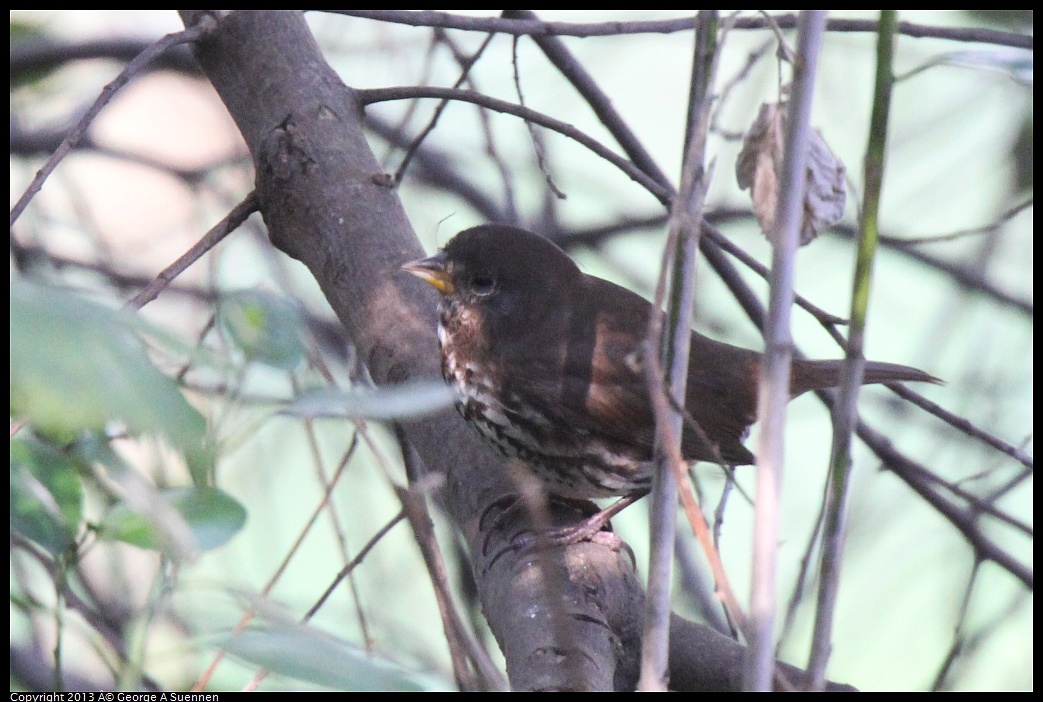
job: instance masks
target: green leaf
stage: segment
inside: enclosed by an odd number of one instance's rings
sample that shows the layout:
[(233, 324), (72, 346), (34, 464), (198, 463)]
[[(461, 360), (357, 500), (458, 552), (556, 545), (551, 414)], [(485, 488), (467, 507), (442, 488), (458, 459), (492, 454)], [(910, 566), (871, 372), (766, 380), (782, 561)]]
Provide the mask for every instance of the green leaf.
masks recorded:
[(10, 501), (11, 529), (40, 545), (56, 556), (64, 552), (73, 544), (83, 520), (83, 490), (79, 472), (79, 466), (74, 458), (35, 439), (17, 438), (10, 442)]
[(113, 419), (125, 423), (130, 433), (155, 433), (163, 436), (176, 448), (189, 453), (201, 451), (205, 427), (204, 418), (184, 398), (175, 382), (153, 366), (134, 330), (134, 318), (62, 290), (23, 281), (11, 280), (11, 324), (10, 406), (12, 416), (24, 418), (43, 434), (69, 440), (85, 431), (102, 431)]
[[(121, 541), (152, 550), (161, 550), (173, 540), (182, 527), (187, 526), (198, 549), (204, 551), (214, 549), (228, 542), (245, 524), (247, 513), (244, 507), (227, 493), (215, 488), (180, 487), (160, 490), (156, 494), (161, 507), (169, 507), (172, 512), (161, 509), (146, 512), (125, 502), (114, 507), (106, 517), (101, 529), (102, 538)], [(171, 515), (181, 519), (183, 523), (170, 523)]]
[[(10, 87), (12, 91), (16, 88), (37, 84), (53, 74), (63, 63), (59, 60), (41, 60), (16, 62), (14, 54), (26, 47), (30, 49), (53, 44), (44, 28), (42, 23), (24, 19), (11, 19), (9, 25), (9, 44), (11, 48), (12, 62), (10, 77)], [(46, 57), (46, 52), (36, 52), (38, 56), (42, 54)], [(16, 69), (15, 62), (20, 64)], [(25, 68), (28, 64), (32, 68)]]
[(994, 48), (996, 49), (957, 51), (946, 53), (937, 58), (938, 62), (975, 69), (991, 70), (1007, 74), (1014, 80), (1026, 85), (1031, 85), (1033, 68), (1033, 61), (1032, 52), (1028, 50), (1008, 48)]
[(305, 352), (301, 317), (296, 309), (284, 299), (262, 291), (251, 290), (234, 293), (221, 299), (219, 317), (230, 338), (249, 360), (256, 361), (281, 369), (292, 370), (302, 362)]
[(404, 691), (415, 692), (445, 689), (444, 685), (437, 683), (429, 676), (421, 672), (411, 670), (312, 628), (292, 623), (275, 622), (252, 627), (228, 638), (219, 645), (234, 656), (278, 674), (330, 688), (348, 691)]
[(323, 390), (303, 395), (285, 407), (281, 413), (304, 418), (354, 418), (359, 417), (380, 421), (415, 418), (439, 412), (453, 405), (455, 400), (452, 392), (442, 381), (422, 381), (397, 386), (351, 391)]
[(1018, 192), (1030, 191), (1033, 187), (1033, 168), (1034, 164), (1033, 155), (1033, 119), (1031, 112), (1022, 123), (1011, 150), (1010, 154), (1014, 167)]

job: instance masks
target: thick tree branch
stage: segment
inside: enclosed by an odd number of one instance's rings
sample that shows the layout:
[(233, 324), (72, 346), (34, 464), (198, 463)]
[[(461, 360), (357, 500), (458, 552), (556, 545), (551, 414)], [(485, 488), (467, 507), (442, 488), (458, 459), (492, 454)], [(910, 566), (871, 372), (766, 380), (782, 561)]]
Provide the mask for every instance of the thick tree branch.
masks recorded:
[[(362, 114), (354, 95), (327, 66), (299, 13), (237, 12), (220, 19), (217, 31), (199, 46), (197, 57), (241, 131), (257, 166), (257, 195), (274, 244), (309, 267), (379, 386), (438, 376), (433, 292), (399, 270), (400, 265), (423, 254), (395, 192), (387, 187), (364, 136)], [(470, 544), (480, 597), (490, 625), (508, 656), (508, 670), (513, 687), (609, 689), (634, 685), (637, 658), (629, 664), (620, 657), (634, 654), (638, 646), (626, 626), (637, 618), (625, 605), (629, 598), (603, 601), (631, 566), (619, 552), (594, 543), (554, 551), (534, 562), (511, 544), (525, 524), (522, 518), (487, 519), (480, 526), (481, 516), (514, 490), (504, 468), (453, 413), (404, 425), (404, 433), (428, 468), (445, 476), (439, 498)], [(527, 607), (549, 580), (558, 583), (561, 597), (533, 617)], [(565, 646), (547, 617), (560, 618), (564, 612), (572, 638)], [(554, 656), (532, 654), (554, 650)]]

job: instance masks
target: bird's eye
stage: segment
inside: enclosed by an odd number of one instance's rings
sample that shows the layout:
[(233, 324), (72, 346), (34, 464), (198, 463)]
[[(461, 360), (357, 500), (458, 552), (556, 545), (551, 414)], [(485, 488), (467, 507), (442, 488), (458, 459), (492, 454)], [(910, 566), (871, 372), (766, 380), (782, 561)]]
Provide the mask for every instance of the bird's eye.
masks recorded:
[(475, 294), (482, 296), (487, 296), (493, 293), (496, 287), (495, 280), (489, 276), (477, 275), (471, 281), (471, 287)]

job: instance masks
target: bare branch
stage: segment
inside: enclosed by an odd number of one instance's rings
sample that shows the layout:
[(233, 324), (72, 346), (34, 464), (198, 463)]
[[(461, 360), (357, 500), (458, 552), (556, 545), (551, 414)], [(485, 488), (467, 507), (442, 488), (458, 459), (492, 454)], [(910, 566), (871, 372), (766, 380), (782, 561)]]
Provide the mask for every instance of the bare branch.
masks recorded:
[(826, 667), (832, 649), (833, 619), (839, 590), (848, 486), (851, 468), (851, 441), (865, 368), (864, 345), (872, 269), (877, 246), (880, 201), (882, 192), (887, 138), (894, 81), (893, 66), (897, 10), (881, 10), (880, 31), (878, 36), (873, 104), (864, 167), (865, 188), (851, 303), (851, 321), (845, 352), (846, 359), (839, 396), (833, 413), (834, 429), (825, 503), (819, 587), (814, 631), (809, 664), (813, 690), (821, 690), (824, 684)]
[(1033, 585), (1033, 573), (1031, 568), (1020, 562), (983, 532), (979, 523), (976, 510), (955, 505), (930, 487), (934, 477), (926, 468), (898, 452), (887, 438), (861, 421), (857, 426), (856, 433), (884, 463), (884, 467), (898, 476), (961, 532), (981, 559), (992, 561), (1021, 581), (1031, 590)]
[(116, 93), (154, 59), (171, 47), (197, 40), (208, 31), (211, 25), (205, 21), (183, 31), (169, 34), (157, 41), (127, 64), (117, 77), (107, 84), (93, 104), (67, 134), (60, 145), (39, 171), (11, 211), (10, 216), (10, 223), (12, 227), (30, 201), (42, 187), (47, 178), (83, 136), (90, 125), (103, 108), (109, 103)]
[(258, 210), (258, 200), (255, 192), (251, 191), (228, 215), (212, 228), (195, 244), (172, 264), (166, 268), (148, 285), (125, 304), (130, 308), (139, 309), (156, 298), (169, 283), (237, 228), (253, 213)]
[[(428, 135), (433, 131), (448, 103), (449, 99), (443, 99), (436, 108), (434, 113), (428, 123), (406, 150), (401, 163), (393, 177), (393, 183), (400, 183), (416, 151)], [(451, 88), (457, 89), (468, 79), (470, 70), (482, 55), (495, 35), (489, 34), (474, 54), (461, 63), (461, 73)]]
[(459, 100), (476, 104), (500, 112), (513, 115), (556, 131), (575, 140), (619, 168), (632, 179), (640, 184), (665, 204), (672, 198), (669, 191), (633, 165), (581, 131), (570, 125), (530, 109), (470, 91), (418, 86), (412, 87), (405, 87), (370, 89), (356, 91), (360, 104), (365, 105), (383, 101), (424, 97)]
[(750, 612), (752, 638), (744, 674), (744, 687), (749, 690), (769, 690), (774, 664), (774, 641), (777, 545), (779, 540), (780, 502), (783, 462), (783, 432), (786, 405), (790, 399), (790, 368), (793, 352), (790, 317), (793, 300), (793, 263), (803, 217), (806, 165), (810, 133), (810, 117), (818, 59), (826, 18), (825, 11), (801, 11), (796, 61), (793, 65), (793, 87), (786, 124), (785, 149), (777, 207), (772, 235), (773, 251), (768, 319), (764, 330), (766, 347), (759, 376), (757, 416), (761, 426), (757, 450), (757, 506), (755, 514)]
[[(666, 34), (692, 30), (696, 27), (693, 18), (687, 17), (677, 19), (623, 22), (578, 23), (467, 17), (432, 11), (374, 10), (328, 10), (333, 13), (406, 25), (537, 36), (564, 36), (587, 37), (653, 33)], [(1030, 35), (976, 28), (937, 27), (901, 21), (898, 33), (912, 37), (945, 39), (953, 41), (985, 43), (1031, 49), (1034, 38)], [(827, 31), (842, 32), (875, 33), (879, 30), (875, 20), (832, 19), (827, 22)], [(762, 17), (747, 17), (736, 20), (736, 29), (771, 29), (769, 21)], [(797, 15), (788, 14), (772, 16), (772, 21), (784, 30), (797, 27)]]

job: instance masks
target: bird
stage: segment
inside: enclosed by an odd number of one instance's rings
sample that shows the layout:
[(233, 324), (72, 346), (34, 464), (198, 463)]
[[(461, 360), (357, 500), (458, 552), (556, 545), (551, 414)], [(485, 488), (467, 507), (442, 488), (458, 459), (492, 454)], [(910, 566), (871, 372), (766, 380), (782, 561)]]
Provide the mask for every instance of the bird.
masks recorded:
[[(642, 357), (653, 305), (633, 291), (583, 272), (562, 249), (538, 234), (509, 225), (494, 223), (465, 229), (434, 255), (402, 265), (402, 269), (435, 287), (441, 296), (438, 308), (438, 335), (442, 376), (455, 392), (457, 410), (501, 456), (522, 461), (531, 469), (549, 495), (571, 500), (642, 496), (649, 491), (653, 474), (656, 428)], [(710, 461), (736, 466), (755, 463), (754, 455), (742, 444), (756, 418), (761, 353), (712, 339), (692, 330), (684, 409), (690, 420), (682, 433), (681, 452), (686, 462)], [(792, 360), (790, 399), (812, 390), (840, 386), (844, 360)], [(922, 370), (890, 363), (866, 362), (863, 383), (941, 382)]]

